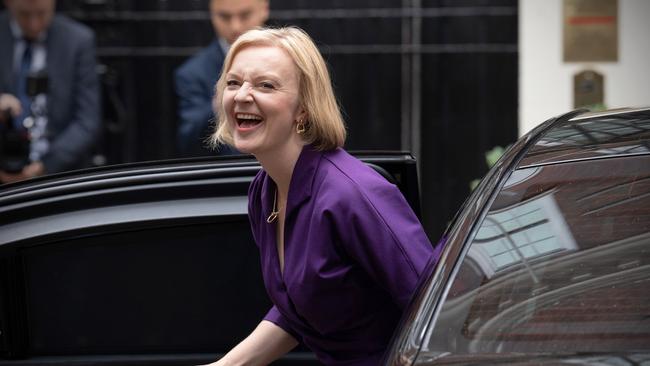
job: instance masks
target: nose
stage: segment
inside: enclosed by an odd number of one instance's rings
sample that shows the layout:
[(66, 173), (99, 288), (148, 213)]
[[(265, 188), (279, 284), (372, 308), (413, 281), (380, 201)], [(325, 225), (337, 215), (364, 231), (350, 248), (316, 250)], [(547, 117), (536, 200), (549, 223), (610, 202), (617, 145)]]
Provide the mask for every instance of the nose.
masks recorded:
[(243, 33), (244, 27), (244, 22), (236, 16), (234, 16), (231, 20), (231, 24), (230, 24), (232, 32), (237, 37)]
[(25, 27), (25, 36), (28, 38), (36, 38), (40, 32), (41, 28), (41, 24), (39, 20), (34, 17), (30, 17), (26, 22)]
[(245, 103), (252, 102), (253, 99), (251, 94), (251, 90), (252, 86), (249, 84), (245, 82), (237, 91), (234, 98), (235, 102), (241, 103)]

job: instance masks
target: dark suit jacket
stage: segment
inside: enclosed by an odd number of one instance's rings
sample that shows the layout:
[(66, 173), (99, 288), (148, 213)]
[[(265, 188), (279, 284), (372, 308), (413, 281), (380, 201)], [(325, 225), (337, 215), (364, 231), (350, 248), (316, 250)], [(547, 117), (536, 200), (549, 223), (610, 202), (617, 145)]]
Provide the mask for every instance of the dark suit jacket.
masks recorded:
[(212, 131), (216, 120), (212, 107), (212, 100), (215, 85), (220, 75), (225, 55), (217, 39), (181, 65), (175, 72), (175, 87), (178, 100), (178, 113), (179, 121), (177, 133), (177, 151), (184, 156), (202, 156), (219, 154), (224, 155), (236, 152), (227, 146), (220, 147), (218, 152), (213, 152), (206, 148), (205, 141)]
[[(99, 83), (96, 71), (95, 38), (92, 29), (63, 16), (56, 14), (49, 28), (46, 42), (47, 56), (47, 71), (49, 82), (47, 97), (48, 122), (47, 131), (50, 142), (50, 151), (41, 158), (47, 172), (52, 173), (82, 167), (90, 160), (90, 154), (101, 129)], [(0, 93), (16, 94), (13, 71), (13, 60), (14, 40), (10, 29), (8, 12), (2, 12), (0, 18)]]

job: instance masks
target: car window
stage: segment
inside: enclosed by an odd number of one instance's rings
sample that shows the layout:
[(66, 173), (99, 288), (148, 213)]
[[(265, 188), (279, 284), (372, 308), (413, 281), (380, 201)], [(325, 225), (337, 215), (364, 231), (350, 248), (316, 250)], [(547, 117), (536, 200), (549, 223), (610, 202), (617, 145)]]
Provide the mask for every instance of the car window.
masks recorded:
[(271, 306), (262, 283), (258, 251), (251, 235), (246, 215), (235, 217), (168, 221), (134, 225), (122, 230), (101, 232), (88, 236), (63, 237), (58, 240), (18, 249), (17, 253), (23, 265), (29, 347), (28, 356), (149, 353), (225, 352), (251, 331)]
[(515, 171), (497, 197), (476, 233), (451, 285), (439, 313), (426, 334), (421, 355), (492, 353), (541, 353), (623, 351), (648, 349), (650, 342), (650, 155), (625, 158), (613, 158), (534, 167)]

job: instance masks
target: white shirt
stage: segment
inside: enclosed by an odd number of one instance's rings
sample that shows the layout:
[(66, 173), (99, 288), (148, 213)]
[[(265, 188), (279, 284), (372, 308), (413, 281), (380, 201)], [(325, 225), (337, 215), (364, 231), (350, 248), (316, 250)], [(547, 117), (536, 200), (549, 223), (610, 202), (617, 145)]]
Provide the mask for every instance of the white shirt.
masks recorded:
[[(41, 157), (49, 151), (49, 142), (46, 135), (47, 125), (47, 97), (45, 93), (35, 96), (32, 100), (31, 110), (34, 111), (35, 118), (28, 117), (22, 122), (28, 130), (31, 137), (30, 148), (30, 161), (40, 161)], [(29, 69), (30, 74), (44, 71), (47, 65), (47, 51), (45, 42), (47, 38), (47, 31), (43, 31), (32, 44), (32, 58)], [(21, 70), (22, 58), (27, 45), (19, 25), (11, 18), (10, 25), (11, 31), (14, 38), (14, 75), (18, 75)]]
[[(30, 72), (36, 72), (44, 70), (46, 66), (47, 51), (46, 50), (45, 41), (47, 37), (47, 32), (45, 31), (39, 35), (37, 39), (32, 44), (32, 60), (30, 68)], [(16, 74), (20, 71), (23, 55), (28, 43), (24, 40), (22, 31), (13, 18), (10, 22), (10, 26), (14, 39), (14, 71)]]
[(228, 53), (230, 46), (230, 44), (224, 39), (220, 37), (219, 36), (218, 40), (221, 47), (223, 51), (224, 55)]

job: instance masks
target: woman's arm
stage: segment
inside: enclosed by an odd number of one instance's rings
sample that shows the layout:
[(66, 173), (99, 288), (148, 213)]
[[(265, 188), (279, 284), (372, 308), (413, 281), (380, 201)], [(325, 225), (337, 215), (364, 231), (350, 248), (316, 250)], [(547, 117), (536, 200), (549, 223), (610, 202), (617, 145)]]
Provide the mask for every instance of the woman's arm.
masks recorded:
[(216, 366), (247, 365), (267, 365), (291, 350), (299, 343), (291, 335), (278, 326), (269, 321), (263, 320), (250, 335), (236, 346), (222, 358), (216, 362), (209, 365)]

